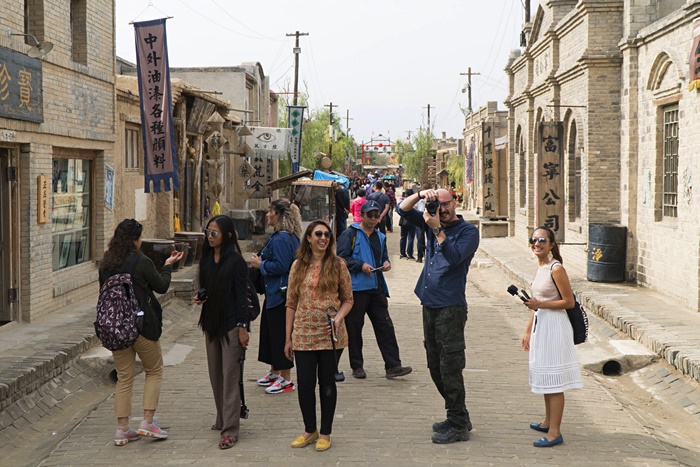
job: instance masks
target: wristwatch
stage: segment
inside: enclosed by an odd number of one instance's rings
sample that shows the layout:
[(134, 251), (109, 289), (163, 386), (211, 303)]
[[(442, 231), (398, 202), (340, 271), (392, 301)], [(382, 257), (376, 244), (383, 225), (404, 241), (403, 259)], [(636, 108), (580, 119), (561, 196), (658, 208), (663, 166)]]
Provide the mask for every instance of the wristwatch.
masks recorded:
[(445, 230), (444, 227), (441, 226), (439, 227), (432, 228), (432, 231), (435, 236), (439, 235), (439, 233)]
[(240, 327), (246, 329), (248, 328), (248, 323), (237, 323), (237, 327)]

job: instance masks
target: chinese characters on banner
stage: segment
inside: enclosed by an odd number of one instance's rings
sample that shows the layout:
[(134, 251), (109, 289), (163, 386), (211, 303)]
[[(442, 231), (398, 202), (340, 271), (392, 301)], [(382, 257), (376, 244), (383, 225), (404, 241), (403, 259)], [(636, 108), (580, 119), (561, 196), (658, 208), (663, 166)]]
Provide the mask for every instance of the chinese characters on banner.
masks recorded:
[(471, 184), (473, 181), (473, 166), (475, 146), (475, 142), (473, 136), (472, 138), (469, 147), (467, 158), (467, 163), (465, 164), (466, 170), (466, 174), (465, 179), (467, 184)]
[(180, 190), (177, 166), (177, 153), (175, 147), (175, 136), (172, 115), (171, 84), (169, 70), (165, 24), (166, 18), (156, 20), (134, 23), (136, 42), (137, 70), (144, 150), (144, 160), (145, 192), (151, 192), (150, 184), (153, 180), (153, 190), (159, 193), (161, 180), (163, 182), (165, 191), (170, 191), (170, 178), (173, 183), (173, 189)]
[(565, 205), (562, 144), (563, 126), (562, 122), (541, 122), (539, 126), (539, 133), (536, 182), (537, 203), (536, 208), (536, 224), (547, 226), (554, 231), (557, 241), (564, 241), (564, 209)]
[(296, 173), (299, 171), (301, 152), (302, 136), (303, 118), (305, 106), (288, 106), (288, 126), (291, 132), (290, 137), (292, 168), (292, 173)]
[(38, 200), (37, 219), (37, 223), (44, 223), (48, 222), (49, 216), (49, 187), (48, 176), (38, 176), (38, 181), (37, 185), (38, 189)]
[(483, 171), (484, 177), (482, 191), (483, 189), (483, 216), (489, 218), (497, 215), (496, 209), (499, 204), (495, 196), (496, 188), (498, 182), (496, 178), (497, 171), (494, 170), (495, 148), (495, 126), (490, 122), (482, 122), (482, 145)]
[(696, 19), (693, 24), (693, 39), (689, 62), (690, 70), (690, 80), (689, 91), (696, 89), (700, 90), (700, 19)]
[(43, 123), (42, 66), (41, 60), (30, 58), (23, 54), (0, 46), (0, 117)]
[(273, 159), (286, 158), (288, 155), (289, 141), (291, 132), (291, 128), (254, 127), (250, 127), (252, 135), (246, 137), (246, 142), (253, 151), (253, 155), (250, 159), (253, 169), (253, 173), (248, 183), (250, 189), (254, 190), (250, 198), (266, 198), (271, 196), (271, 189), (264, 184), (273, 181), (274, 169)]

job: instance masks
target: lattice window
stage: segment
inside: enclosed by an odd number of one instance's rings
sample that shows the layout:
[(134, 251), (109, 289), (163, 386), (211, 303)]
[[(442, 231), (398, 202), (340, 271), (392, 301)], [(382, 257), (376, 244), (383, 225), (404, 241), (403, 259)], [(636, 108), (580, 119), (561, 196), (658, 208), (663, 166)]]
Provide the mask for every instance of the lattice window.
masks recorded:
[(138, 169), (140, 165), (140, 161), (141, 157), (139, 153), (140, 144), (139, 131), (140, 130), (128, 128), (125, 131), (124, 151), (125, 165), (125, 169)]
[(678, 104), (664, 106), (663, 113), (663, 217), (677, 217), (678, 193), (678, 140), (678, 119), (679, 115)]

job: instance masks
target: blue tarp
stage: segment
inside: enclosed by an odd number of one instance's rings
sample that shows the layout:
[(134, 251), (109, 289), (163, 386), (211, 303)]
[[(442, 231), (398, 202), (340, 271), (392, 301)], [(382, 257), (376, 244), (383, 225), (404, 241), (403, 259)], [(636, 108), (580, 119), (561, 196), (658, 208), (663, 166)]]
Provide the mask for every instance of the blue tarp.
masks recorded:
[(343, 176), (332, 174), (327, 173), (319, 170), (316, 170), (313, 175), (313, 180), (332, 180), (344, 185), (347, 189), (349, 186), (349, 182), (348, 178)]

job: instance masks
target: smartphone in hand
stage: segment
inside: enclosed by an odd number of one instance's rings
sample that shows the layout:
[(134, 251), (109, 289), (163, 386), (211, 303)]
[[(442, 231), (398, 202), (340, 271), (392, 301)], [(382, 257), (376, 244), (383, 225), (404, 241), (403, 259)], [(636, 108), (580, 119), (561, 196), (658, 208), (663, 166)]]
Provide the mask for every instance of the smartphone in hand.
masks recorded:
[(384, 266), (380, 266), (382, 267), (372, 268), (371, 267), (370, 272), (373, 273), (377, 271), (382, 271), (384, 270)]

